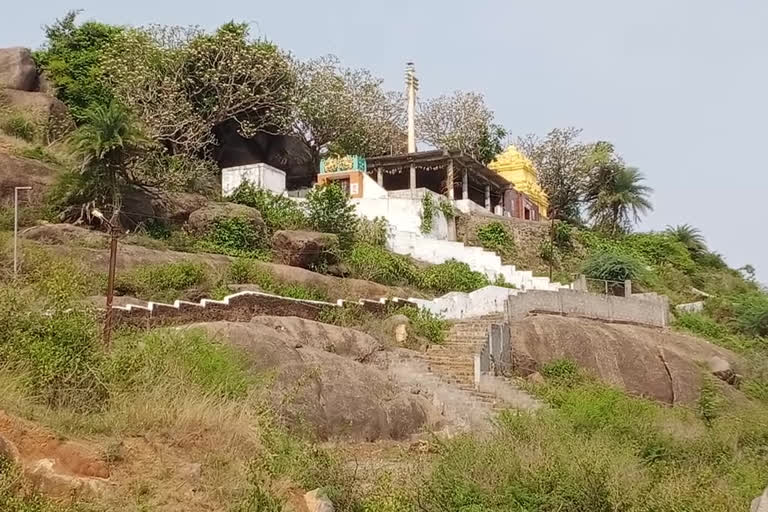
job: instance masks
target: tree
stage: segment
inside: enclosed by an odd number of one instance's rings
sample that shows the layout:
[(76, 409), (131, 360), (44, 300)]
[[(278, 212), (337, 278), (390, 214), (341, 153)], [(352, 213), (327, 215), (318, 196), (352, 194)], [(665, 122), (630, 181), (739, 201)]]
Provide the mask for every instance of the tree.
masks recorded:
[(330, 183), (330, 184), (313, 188), (307, 196), (307, 210), (309, 221), (313, 229), (320, 232), (335, 233), (339, 239), (339, 244), (342, 249), (348, 249), (354, 242), (354, 237), (359, 220), (355, 213), (355, 205), (350, 202), (349, 198), (338, 184)]
[(671, 226), (667, 226), (665, 232), (684, 245), (689, 251), (693, 255), (701, 254), (707, 251), (705, 240), (700, 230), (688, 224), (681, 224), (683, 225)]
[(84, 112), (82, 125), (72, 134), (70, 142), (75, 153), (82, 162), (80, 175), (78, 195), (84, 203), (99, 205), (111, 203), (113, 213), (119, 210), (121, 188), (131, 182), (130, 168), (147, 141), (129, 111), (114, 99), (105, 105), (95, 104)]
[(80, 11), (70, 11), (64, 17), (45, 27), (46, 42), (43, 48), (34, 54), (35, 61), (55, 87), (57, 97), (67, 105), (78, 123), (83, 121), (87, 109), (94, 104), (106, 105), (112, 97), (109, 87), (104, 84), (102, 63), (108, 47), (123, 30), (121, 27), (94, 22), (86, 22), (78, 26), (75, 21)]
[(311, 150), (317, 165), (321, 156), (326, 153), (372, 155), (380, 155), (400, 149), (404, 135), (404, 112), (402, 103), (381, 88), (382, 81), (365, 70), (342, 69), (336, 56), (327, 56), (322, 58), (296, 64), (298, 81), (294, 129)]
[(539, 182), (549, 197), (549, 209), (556, 218), (576, 223), (580, 223), (582, 195), (588, 174), (584, 165), (584, 160), (589, 151), (589, 146), (578, 140), (582, 130), (574, 127), (553, 129), (543, 138), (531, 134), (517, 138), (515, 146), (532, 161), (537, 170)]
[(477, 93), (457, 91), (451, 95), (445, 95), (422, 102), (417, 120), (417, 134), (420, 139), (438, 148), (461, 151), (474, 157), (485, 164), (491, 161), (502, 149), (502, 143), (507, 131), (502, 127), (494, 123), (494, 115), (485, 102), (483, 95)]
[(612, 144), (599, 141), (585, 161), (589, 172), (584, 196), (593, 225), (600, 230), (612, 235), (628, 231), (639, 219), (641, 214), (645, 214), (653, 208), (649, 198), (652, 188), (642, 184), (645, 178), (638, 169), (626, 166), (622, 160), (615, 154)]
[(246, 24), (227, 23), (211, 35), (194, 28), (154, 27), (124, 31), (111, 47), (104, 65), (107, 79), (117, 98), (134, 111), (143, 122), (149, 135), (174, 154), (204, 156), (217, 145), (216, 130), (232, 122), (241, 135), (247, 138), (259, 132), (285, 133), (290, 130), (294, 104), (296, 78), (289, 60), (274, 44), (261, 40), (250, 41)]

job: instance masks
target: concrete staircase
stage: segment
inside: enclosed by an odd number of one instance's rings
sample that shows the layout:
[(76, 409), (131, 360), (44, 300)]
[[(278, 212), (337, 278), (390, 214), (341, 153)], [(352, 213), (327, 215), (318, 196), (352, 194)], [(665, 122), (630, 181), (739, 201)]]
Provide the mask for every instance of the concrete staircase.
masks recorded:
[(552, 282), (546, 277), (534, 277), (531, 271), (519, 271), (512, 265), (504, 265), (497, 254), (479, 247), (467, 246), (460, 242), (457, 242), (427, 238), (418, 233), (390, 228), (388, 243), (390, 250), (396, 253), (410, 256), (418, 260), (436, 264), (440, 264), (452, 259), (465, 263), (473, 270), (484, 273), (493, 283), (500, 275), (506, 282), (522, 290), (530, 289), (554, 291), (564, 287), (561, 283)]
[(493, 392), (476, 390), (474, 379), (474, 356), (487, 342), (489, 324), (504, 322), (504, 315), (486, 315), (488, 316), (467, 319), (453, 324), (444, 343), (440, 345), (431, 345), (421, 357), (427, 364), (428, 369), (444, 383), (456, 387), (469, 395), (470, 399), (492, 411), (513, 408), (523, 410), (535, 410), (542, 404), (526, 392), (520, 389), (511, 381), (499, 378), (495, 384), (497, 389)]

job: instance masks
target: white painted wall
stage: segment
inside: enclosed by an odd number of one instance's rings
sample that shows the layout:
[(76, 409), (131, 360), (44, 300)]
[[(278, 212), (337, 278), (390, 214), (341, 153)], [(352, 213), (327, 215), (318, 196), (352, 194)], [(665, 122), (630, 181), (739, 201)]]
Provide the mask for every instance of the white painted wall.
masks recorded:
[(230, 195), (242, 184), (246, 182), (251, 183), (254, 187), (269, 190), (276, 194), (281, 194), (285, 192), (286, 186), (286, 173), (281, 170), (264, 163), (246, 165), (222, 169), (222, 196), (227, 197)]
[[(385, 218), (393, 230), (415, 233), (419, 233), (424, 239), (449, 240), (451, 234), (448, 220), (437, 208), (433, 218), (433, 227), (431, 232), (426, 234), (420, 234), (422, 202), (424, 193), (430, 193), (436, 196), (435, 203), (440, 196), (429, 191), (419, 193), (422, 189), (418, 189), (409, 197), (392, 197), (392, 191), (389, 192), (389, 197), (379, 198), (364, 198), (350, 200), (356, 207), (356, 211), (359, 216), (369, 219), (380, 217)], [(372, 179), (364, 184), (365, 191), (371, 182), (378, 186)]]
[(452, 292), (432, 300), (410, 298), (409, 301), (413, 302), (434, 314), (451, 320), (475, 317), (504, 312), (507, 300), (511, 297), (523, 292), (519, 290), (495, 286), (488, 286), (470, 293)]
[(373, 179), (365, 173), (363, 171), (363, 199), (383, 199), (388, 198), (388, 192), (382, 187)]

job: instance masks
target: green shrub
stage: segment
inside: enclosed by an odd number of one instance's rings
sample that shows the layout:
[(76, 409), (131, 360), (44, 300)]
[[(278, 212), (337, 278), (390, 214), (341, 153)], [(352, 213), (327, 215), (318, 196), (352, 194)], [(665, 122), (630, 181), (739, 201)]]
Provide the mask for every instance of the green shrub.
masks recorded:
[(712, 427), (713, 423), (720, 414), (721, 399), (717, 388), (710, 378), (705, 378), (701, 388), (699, 397), (696, 403), (697, 409), (697, 413), (708, 427)]
[(563, 251), (567, 251), (573, 249), (573, 226), (567, 222), (562, 221), (560, 222), (556, 222), (554, 228), (554, 243), (557, 248)]
[(623, 254), (610, 252), (599, 252), (591, 255), (584, 265), (583, 271), (586, 276), (593, 279), (597, 279), (622, 282), (629, 279), (634, 280), (640, 280), (646, 275), (646, 271), (641, 261), (631, 256)]
[(31, 310), (30, 306), (40, 298), (26, 295), (11, 287), (0, 291), (0, 327), (4, 335), (0, 338), (0, 359), (25, 376), (24, 382), (30, 394), (49, 406), (79, 409), (97, 409), (103, 406), (107, 396), (100, 374), (101, 352), (99, 342), (99, 327), (95, 316), (88, 311), (61, 303), (48, 313)]
[(438, 202), (438, 207), (442, 214), (448, 220), (454, 219), (457, 215), (456, 210), (452, 202), (448, 199), (441, 197)]
[(244, 397), (251, 381), (242, 354), (230, 347), (211, 340), (203, 331), (191, 329), (187, 330), (159, 330), (120, 337), (116, 340), (108, 361), (106, 373), (115, 390), (127, 392), (165, 386), (195, 386), (202, 394), (227, 398)]
[(372, 220), (361, 218), (357, 226), (357, 231), (355, 235), (355, 242), (358, 244), (365, 244), (380, 248), (386, 247), (388, 226), (387, 220), (379, 216)]
[(306, 300), (328, 301), (328, 295), (322, 290), (315, 287), (293, 283), (283, 283), (277, 280), (272, 272), (255, 261), (247, 259), (238, 259), (230, 265), (229, 272), (229, 277), (232, 282), (239, 284), (255, 284), (264, 292), (287, 297)]
[(380, 247), (364, 243), (354, 245), (344, 259), (344, 263), (349, 269), (351, 277), (373, 281), (388, 285), (410, 284), (419, 283), (419, 269), (406, 257), (392, 253)]
[(470, 292), (489, 285), (490, 283), (487, 278), (483, 273), (471, 270), (467, 264), (454, 260), (450, 260), (444, 263), (428, 267), (421, 272), (420, 283), (422, 288), (442, 294), (453, 291)]
[(263, 219), (270, 231), (285, 230), (295, 230), (307, 228), (310, 224), (306, 214), (298, 203), (283, 195), (277, 195), (267, 190), (254, 187), (248, 183), (239, 186), (230, 198), (230, 201), (255, 208), (261, 213)]
[(512, 234), (504, 224), (498, 221), (492, 221), (477, 228), (476, 233), (477, 238), (481, 246), (486, 249), (497, 253), (505, 262), (515, 257), (516, 252), (515, 240)]
[(8, 135), (19, 138), (31, 143), (36, 139), (38, 132), (37, 126), (31, 121), (20, 115), (14, 115), (6, 118), (0, 122), (0, 130)]
[(710, 317), (700, 313), (689, 313), (686, 312), (678, 314), (675, 322), (675, 326), (700, 336), (715, 340), (722, 340), (728, 336), (728, 330), (722, 325)]
[(424, 338), (433, 343), (438, 344), (442, 343), (445, 339), (449, 323), (424, 309), (412, 306), (403, 306), (393, 311), (393, 314), (402, 314), (409, 318), (413, 332), (418, 337)]
[(42, 146), (38, 145), (30, 147), (26, 147), (15, 150), (14, 153), (19, 156), (25, 158), (39, 161), (57, 167), (62, 165), (61, 161), (53, 154)]
[(437, 209), (433, 198), (430, 193), (426, 193), (423, 197), (421, 202), (422, 206), (419, 214), (421, 219), (420, 228), (421, 233), (426, 234), (430, 233), (434, 226), (434, 219)]
[(561, 359), (552, 361), (542, 366), (538, 372), (554, 385), (563, 385), (570, 387), (582, 381), (582, 375), (577, 365), (572, 361), (565, 359)]
[(542, 260), (547, 264), (556, 265), (558, 260), (557, 247), (550, 242), (549, 240), (545, 240), (540, 244), (539, 249), (539, 255)]
[(115, 289), (119, 294), (132, 295), (145, 300), (163, 300), (168, 301), (179, 298), (180, 293), (190, 288), (199, 286), (205, 283), (207, 278), (207, 268), (204, 264), (183, 261), (177, 263), (144, 265), (127, 272), (119, 273), (116, 278)]
[(268, 259), (268, 238), (267, 234), (256, 229), (248, 219), (236, 217), (232, 218), (220, 218), (215, 220), (213, 226), (204, 239), (195, 244), (196, 248), (200, 250), (238, 257), (253, 257), (259, 259)]
[(342, 250), (346, 250), (351, 247), (354, 242), (357, 228), (358, 218), (355, 214), (355, 206), (351, 203), (349, 198), (338, 184), (332, 183), (325, 186), (318, 186), (311, 190), (307, 197), (307, 210), (311, 227), (316, 231), (337, 234), (339, 239), (339, 245)]

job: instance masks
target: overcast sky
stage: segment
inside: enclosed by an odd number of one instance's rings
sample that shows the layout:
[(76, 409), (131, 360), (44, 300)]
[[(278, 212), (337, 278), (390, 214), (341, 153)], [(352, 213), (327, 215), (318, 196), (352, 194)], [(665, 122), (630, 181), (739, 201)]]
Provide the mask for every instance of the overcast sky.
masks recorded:
[(415, 61), (424, 97), (462, 89), (483, 92), (500, 122), (514, 134), (543, 133), (555, 127), (583, 127), (585, 140), (610, 140), (629, 164), (639, 167), (654, 190), (655, 211), (642, 222), (641, 229), (662, 229), (668, 224), (689, 223), (702, 229), (712, 249), (724, 254), (731, 267), (754, 264), (763, 283), (768, 282), (768, 166), (763, 155), (768, 139), (768, 0), (604, 0), (516, 1), (393, 0), (373, 2), (330, 0), (301, 2), (136, 0), (129, 2), (39, 0), (32, 2), (10, 2), (0, 19), (0, 46), (40, 46), (43, 26), (73, 8), (84, 9), (83, 19), (96, 19), (111, 23), (137, 25), (153, 23), (213, 27), (231, 19), (250, 22), (256, 35), (267, 37), (302, 58), (334, 53), (348, 66), (365, 67), (384, 78), (390, 88), (401, 88), (405, 61)]

